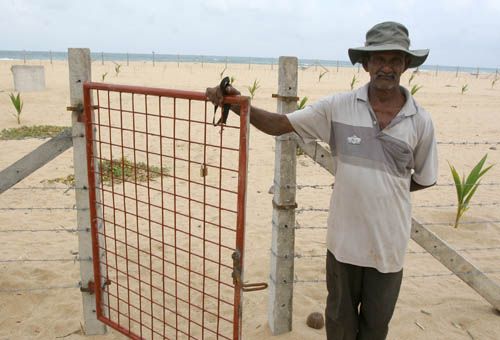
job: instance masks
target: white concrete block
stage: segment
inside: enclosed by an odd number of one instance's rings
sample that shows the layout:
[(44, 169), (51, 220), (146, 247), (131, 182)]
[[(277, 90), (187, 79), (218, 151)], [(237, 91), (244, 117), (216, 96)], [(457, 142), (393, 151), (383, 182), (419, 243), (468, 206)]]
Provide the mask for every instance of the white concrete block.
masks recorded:
[(16, 91), (21, 92), (40, 91), (45, 90), (45, 77), (44, 66), (38, 65), (13, 65), (11, 68), (14, 80), (14, 86)]

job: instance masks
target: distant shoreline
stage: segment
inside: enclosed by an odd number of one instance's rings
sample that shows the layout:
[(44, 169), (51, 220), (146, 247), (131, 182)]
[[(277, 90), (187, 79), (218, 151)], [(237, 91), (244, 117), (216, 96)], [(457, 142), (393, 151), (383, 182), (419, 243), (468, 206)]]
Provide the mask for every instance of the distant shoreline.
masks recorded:
[[(159, 62), (174, 62), (183, 63), (188, 62), (195, 63), (244, 64), (267, 65), (274, 65), (278, 64), (278, 58), (260, 57), (211, 56), (205, 55), (181, 55), (152, 53), (148, 54), (134, 53), (119, 53), (91, 52), (92, 61), (123, 62), (129, 61), (132, 62), (142, 61)], [(67, 60), (67, 52), (43, 51), (14, 51), (0, 50), (0, 61), (19, 60), (23, 61), (54, 60), (62, 61)], [(474, 74), (478, 73), (494, 73), (498, 74), (498, 68), (484, 67), (456, 66), (436, 65), (423, 65), (420, 69), (428, 71), (432, 71), (463, 72)], [(299, 67), (330, 67), (357, 68), (358, 66), (353, 66), (349, 61), (299, 58)]]

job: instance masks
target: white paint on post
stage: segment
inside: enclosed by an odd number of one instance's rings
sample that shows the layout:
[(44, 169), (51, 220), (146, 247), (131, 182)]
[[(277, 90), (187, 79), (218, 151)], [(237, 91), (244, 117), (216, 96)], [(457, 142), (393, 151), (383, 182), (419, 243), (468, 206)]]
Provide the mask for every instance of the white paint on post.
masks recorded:
[[(292, 330), (293, 292), (294, 264), (294, 238), (296, 197), (296, 143), (293, 133), (276, 137), (274, 185), (272, 228), (271, 268), (269, 284), (269, 297), (268, 322), (273, 335), (283, 334)], [(289, 100), (289, 97), (296, 97), (297, 89), (298, 61), (296, 57), (279, 57), (278, 113), (284, 114), (294, 111), (296, 107), (296, 100)]]
[[(92, 258), (92, 242), (90, 230), (91, 224), (89, 206), (88, 179), (86, 147), (85, 139), (78, 136), (85, 136), (85, 125), (77, 120), (82, 112), (72, 111), (72, 133), (74, 137), (73, 143), (74, 157), (75, 184), (76, 188), (86, 188), (81, 190), (75, 190), (77, 214), (77, 228), (84, 231), (78, 233), (79, 243), (79, 252), (80, 258)], [(79, 49), (69, 48), (68, 53), (69, 76), (70, 92), (70, 104), (74, 107), (83, 107), (83, 82), (91, 80), (91, 61), (89, 49)], [(106, 326), (97, 319), (96, 310), (96, 302), (95, 295), (82, 291), (84, 326), (85, 334), (90, 335), (104, 334), (106, 331)], [(81, 284), (83, 288), (87, 288), (89, 282), (94, 282), (94, 273), (92, 261), (80, 261)]]

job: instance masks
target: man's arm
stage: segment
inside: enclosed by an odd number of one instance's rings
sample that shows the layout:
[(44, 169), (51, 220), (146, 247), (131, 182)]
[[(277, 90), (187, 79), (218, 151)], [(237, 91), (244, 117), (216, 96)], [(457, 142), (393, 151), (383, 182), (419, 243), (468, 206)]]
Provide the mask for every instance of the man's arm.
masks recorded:
[[(283, 114), (274, 113), (251, 106), (250, 111), (250, 123), (263, 132), (272, 135), (276, 136), (288, 133), (295, 131), (294, 130), (288, 118)], [(223, 95), (219, 86), (211, 88), (207, 88), (205, 93), (208, 99), (215, 105), (222, 106), (223, 102)], [(240, 95), (239, 91), (230, 85), (226, 87), (226, 93), (229, 95)], [(241, 109), (236, 105), (231, 105), (231, 110), (239, 115)]]
[(412, 192), (425, 189), (431, 187), (435, 185), (437, 183), (434, 183), (428, 186), (424, 186), (417, 183), (412, 179), (411, 178), (410, 188), (410, 192)]
[[(269, 112), (265, 110), (251, 106), (250, 113), (250, 123), (258, 129), (265, 133), (270, 135), (277, 136), (287, 133), (294, 132), (294, 130), (289, 120), (285, 114), (281, 114)], [(239, 115), (240, 109), (237, 105), (232, 105), (231, 108), (232, 111)]]

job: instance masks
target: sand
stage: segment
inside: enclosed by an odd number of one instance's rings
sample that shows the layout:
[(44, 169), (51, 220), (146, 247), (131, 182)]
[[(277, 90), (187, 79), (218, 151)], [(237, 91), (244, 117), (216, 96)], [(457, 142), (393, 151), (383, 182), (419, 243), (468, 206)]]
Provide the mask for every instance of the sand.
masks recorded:
[[(72, 174), (73, 150), (69, 150), (0, 196), (0, 339), (124, 339), (121, 333), (111, 330), (104, 336), (85, 337), (79, 328), (82, 318), (81, 295), (75, 286), (79, 280), (79, 262), (69, 261), (78, 251), (77, 235), (63, 230), (75, 228), (74, 193), (61, 184), (46, 184), (47, 180)], [(411, 240), (405, 266), (405, 276), (396, 310), (390, 326), (388, 339), (497, 339), (500, 332), (500, 315), (480, 296)], [(439, 142), (480, 141), (500, 142), (500, 84), (491, 85), (495, 74), (475, 75), (451, 72), (419, 72), (411, 82), (423, 86), (414, 97), (432, 114)], [(496, 165), (485, 177), (484, 182), (493, 183), (479, 188), (473, 201), (484, 205), (471, 207), (464, 217), (464, 222), (497, 221), (493, 223), (462, 224), (458, 229), (453, 229), (455, 194), (453, 187), (444, 185), (413, 194), (414, 217), (424, 223), (443, 223), (429, 227), (456, 249), (470, 249), (461, 252), (500, 285), (500, 237), (499, 190), (500, 166)], [(245, 293), (243, 303), (243, 339), (325, 339), (324, 330), (311, 330), (305, 323), (308, 313), (324, 311), (326, 291), (324, 280), (325, 229), (308, 229), (308, 227), (324, 227), (327, 213), (304, 211), (296, 217), (302, 228), (296, 231), (296, 253), (303, 256), (295, 260), (296, 283), (294, 293), (293, 331), (276, 337), (272, 336), (267, 323), (267, 291)], [(268, 281), (271, 238), (272, 196), (268, 192), (273, 182), (274, 158), (274, 139), (252, 128), (250, 135), (246, 236), (245, 280), (251, 282)], [(92, 63), (92, 78), (98, 82), (107, 71), (105, 82), (201, 91), (218, 83), (224, 65), (191, 63), (187, 64), (134, 62), (121, 67), (121, 72), (116, 76), (114, 63)], [(65, 108), (69, 103), (68, 71), (66, 62), (32, 62), (45, 66), (47, 90), (22, 94), (25, 104), (21, 119), (23, 125), (52, 125), (69, 126), (72, 118)], [(332, 68), (319, 80), (320, 68), (313, 67), (299, 69), (299, 97), (307, 96), (311, 102), (331, 93), (349, 90), (352, 77), (356, 75), (358, 87), (368, 81), (366, 74), (356, 68)], [(297, 201), (300, 208), (327, 208), (333, 177), (306, 157), (298, 156), (297, 183), (306, 186), (297, 191)], [(277, 90), (277, 66), (251, 65), (228, 65), (225, 74), (235, 76), (235, 86), (248, 95), (247, 87), (257, 78), (261, 86), (256, 92), (253, 105), (275, 111), (277, 101), (270, 96)], [(487, 152), (489, 163), (500, 163), (499, 145), (459, 145), (439, 144), (440, 167), (439, 184), (451, 184), (448, 161), (462, 171), (469, 170)], [(14, 89), (10, 67), (23, 62), (0, 61), (0, 128), (17, 127), (8, 95)], [(0, 170), (6, 167), (45, 141), (44, 140), (0, 141)], [(30, 208), (34, 207), (71, 208), (67, 209), (13, 210), (8, 208)], [(32, 259), (65, 259), (65, 261), (20, 261)], [(408, 86), (409, 72), (402, 77), (402, 84)], [(469, 89), (461, 95), (461, 87), (466, 84)], [(61, 231), (40, 231), (54, 228)]]

